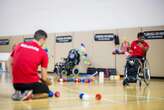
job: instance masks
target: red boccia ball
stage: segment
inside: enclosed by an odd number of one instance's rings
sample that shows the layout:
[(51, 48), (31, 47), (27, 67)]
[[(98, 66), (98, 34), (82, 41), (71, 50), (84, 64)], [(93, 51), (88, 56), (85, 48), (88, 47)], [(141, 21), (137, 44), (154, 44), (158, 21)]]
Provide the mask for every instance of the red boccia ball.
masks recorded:
[(101, 94), (97, 93), (99, 94), (96, 94), (95, 98), (97, 99), (95, 100), (101, 100), (102, 97)]

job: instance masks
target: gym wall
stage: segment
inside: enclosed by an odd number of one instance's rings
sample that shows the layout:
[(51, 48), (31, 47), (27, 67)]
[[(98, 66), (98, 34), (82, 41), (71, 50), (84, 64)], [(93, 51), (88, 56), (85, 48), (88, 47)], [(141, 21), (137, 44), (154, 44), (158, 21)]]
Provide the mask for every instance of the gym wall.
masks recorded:
[[(93, 44), (93, 64), (95, 67), (106, 68), (114, 68), (114, 66), (115, 58), (113, 54), (112, 56), (112, 52), (115, 46), (114, 41), (94, 41)], [(111, 33), (112, 33), (116, 34), (116, 30), (105, 30), (103, 31), (94, 31), (92, 38), (93, 38), (95, 34)]]
[[(144, 27), (130, 28), (126, 28), (111, 30), (106, 30), (86, 32), (72, 32), (73, 39), (72, 43), (68, 44), (56, 44), (58, 45), (55, 50), (57, 54), (54, 56), (56, 56), (55, 59), (56, 59), (55, 63), (58, 62), (61, 57), (67, 57), (69, 49), (74, 48), (79, 48), (80, 44), (80, 43), (84, 43), (86, 46), (87, 52), (89, 56), (89, 58), (93, 65), (92, 64), (93, 67), (106, 68), (114, 68), (115, 66), (115, 55), (112, 55), (112, 52), (114, 48), (115, 47), (114, 42), (106, 41), (99, 42), (94, 41), (94, 36), (95, 34), (104, 33), (111, 33), (118, 34), (120, 39), (120, 44), (125, 40), (129, 41), (130, 42), (136, 39), (137, 35), (138, 32), (152, 30), (160, 30), (164, 29), (164, 26), (157, 26), (155, 27), (150, 27), (142, 28)], [(148, 59), (150, 63), (152, 74), (152, 76), (164, 76), (164, 66), (162, 65), (161, 64), (162, 60), (164, 61), (162, 58), (163, 55), (164, 57), (164, 52), (162, 48), (164, 47), (164, 40), (162, 39), (160, 40), (146, 40), (150, 45), (150, 49), (148, 52)], [(125, 55), (117, 55), (116, 57), (116, 61), (117, 73), (119, 74), (123, 74), (124, 67), (126, 59)], [(81, 62), (79, 67), (81, 72), (86, 72), (86, 68)], [(65, 35), (69, 35), (67, 34), (62, 34)], [(158, 58), (157, 56), (158, 54)]]
[[(150, 47), (150, 51), (149, 49), (147, 56), (148, 57), (151, 68), (152, 75), (155, 76), (160, 76), (164, 77), (164, 66), (163, 64), (164, 60), (163, 56), (164, 58), (164, 39), (156, 39), (154, 40), (145, 40), (149, 43)], [(160, 30), (164, 30), (164, 26), (160, 26), (156, 27), (144, 27), (143, 26), (142, 31), (147, 31)]]
[(6, 36), (2, 36), (1, 38), (0, 36), (0, 39), (9, 39), (9, 45), (0, 45), (0, 52), (9, 52), (10, 51), (10, 47), (11, 37)]
[[(91, 62), (94, 61), (93, 58), (94, 55), (93, 50), (93, 32), (75, 32), (73, 38), (73, 48), (78, 48), (79, 49), (80, 48), (80, 44), (82, 43), (85, 44), (87, 53), (88, 55), (88, 57)], [(84, 61), (80, 61), (80, 63), (78, 67), (80, 71), (85, 72), (86, 72), (87, 66), (82, 62)]]
[(56, 63), (62, 60), (62, 59), (67, 57), (69, 50), (73, 48), (73, 39), (72, 37), (72, 42), (64, 43), (57, 43), (56, 41), (56, 37), (61, 36), (72, 36), (73, 38), (74, 33), (70, 32), (66, 33), (56, 33), (54, 37), (55, 37), (54, 41), (55, 45), (54, 48), (55, 52), (54, 50), (55, 60)]
[[(55, 64), (56, 63), (60, 61), (62, 57), (67, 57), (69, 50), (73, 48), (78, 48), (80, 47), (80, 43), (84, 43), (86, 47), (89, 58), (93, 65), (92, 64), (93, 67), (106, 68), (114, 68), (115, 66), (115, 55), (112, 54), (112, 52), (115, 47), (114, 42), (108, 41), (94, 41), (94, 34), (111, 33), (118, 34), (120, 39), (120, 43), (121, 45), (122, 41), (126, 40), (130, 42), (136, 39), (137, 33), (143, 31), (160, 30), (164, 30), (164, 26), (156, 26), (154, 27), (145, 27), (129, 28), (125, 28), (110, 30), (105, 30), (78, 32), (72, 32), (56, 33), (48, 34), (47, 45), (48, 49), (49, 63), (48, 71), (52, 72)], [(164, 67), (161, 62), (164, 62), (164, 60), (162, 56), (164, 56), (164, 49), (163, 51), (164, 43), (164, 39), (159, 39), (161, 40), (146, 40), (146, 42), (148, 42), (150, 46), (150, 50), (148, 52), (147, 57), (149, 61), (151, 68), (152, 76), (155, 76), (164, 77)], [(22, 36), (27, 37), (30, 37), (26, 35), (19, 36), (16, 36), (12, 37), (8, 36), (0, 37), (0, 39), (5, 39), (7, 38), (12, 39), (10, 45), (6, 46), (0, 46), (0, 52), (10, 52), (11, 48), (13, 44), (18, 42), (23, 41)], [(123, 71), (125, 63), (125, 55), (117, 55), (116, 57), (116, 61), (117, 73), (119, 74), (123, 74)], [(72, 42), (68, 43), (56, 43), (56, 36), (65, 36), (67, 35), (71, 35), (72, 37)], [(81, 72), (86, 72), (86, 66), (81, 62), (79, 67)]]
[(48, 38), (46, 42), (46, 46), (48, 49), (48, 59), (49, 57), (48, 71), (49, 71), (53, 72), (55, 63), (55, 34), (53, 33), (49, 34), (48, 33)]

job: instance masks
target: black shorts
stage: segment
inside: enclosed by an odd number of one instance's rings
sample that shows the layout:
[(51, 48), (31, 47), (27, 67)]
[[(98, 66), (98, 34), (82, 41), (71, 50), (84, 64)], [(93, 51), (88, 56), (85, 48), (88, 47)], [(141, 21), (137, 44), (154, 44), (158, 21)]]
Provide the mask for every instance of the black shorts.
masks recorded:
[(13, 84), (15, 90), (20, 90), (18, 91), (24, 92), (26, 90), (33, 90), (33, 94), (45, 93), (49, 93), (49, 89), (47, 85), (43, 83), (35, 82), (37, 83), (33, 83), (27, 84), (17, 83)]

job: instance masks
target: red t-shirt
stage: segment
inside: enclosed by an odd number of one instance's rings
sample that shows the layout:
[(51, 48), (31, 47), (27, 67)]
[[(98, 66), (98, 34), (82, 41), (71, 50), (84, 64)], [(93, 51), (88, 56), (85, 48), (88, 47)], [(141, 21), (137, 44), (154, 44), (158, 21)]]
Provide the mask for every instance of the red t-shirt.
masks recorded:
[(12, 71), (13, 79), (13, 83), (31, 83), (38, 82), (39, 80), (38, 70), (38, 66), (41, 65), (41, 67), (47, 68), (48, 64), (48, 56), (46, 52), (35, 42), (33, 41), (29, 41), (31, 42), (24, 42), (17, 45), (11, 54), (11, 57), (13, 57)]
[[(130, 56), (137, 56), (141, 57), (145, 56), (145, 54), (144, 49), (139, 46), (139, 42), (139, 41), (137, 40), (136, 40), (131, 43), (131, 47), (132, 53), (131, 51)], [(143, 45), (144, 48), (149, 48), (149, 45), (144, 41), (142, 42), (140, 42), (142, 46)]]

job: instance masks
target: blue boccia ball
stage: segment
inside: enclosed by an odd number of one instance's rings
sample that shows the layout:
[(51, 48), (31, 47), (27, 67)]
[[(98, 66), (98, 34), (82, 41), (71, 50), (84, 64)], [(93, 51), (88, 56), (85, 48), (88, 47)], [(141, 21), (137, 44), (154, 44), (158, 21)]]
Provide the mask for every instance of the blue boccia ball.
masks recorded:
[(83, 97), (84, 93), (80, 93), (79, 97), (81, 98), (79, 99), (83, 99)]
[(85, 81), (85, 79), (81, 79), (81, 82), (84, 83)]
[(49, 90), (48, 97), (53, 97), (53, 93), (54, 92), (50, 91)]

